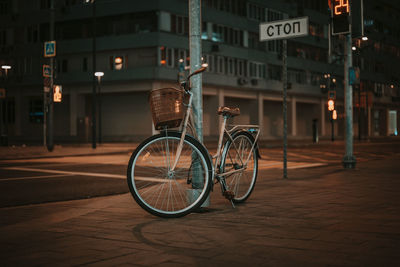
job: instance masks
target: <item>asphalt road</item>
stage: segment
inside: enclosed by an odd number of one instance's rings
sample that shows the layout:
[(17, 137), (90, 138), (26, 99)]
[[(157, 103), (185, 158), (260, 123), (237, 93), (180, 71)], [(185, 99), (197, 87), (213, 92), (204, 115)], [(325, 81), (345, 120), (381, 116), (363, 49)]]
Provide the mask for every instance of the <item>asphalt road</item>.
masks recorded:
[[(74, 156), (47, 158), (4, 160), (0, 160), (0, 207), (6, 207), (58, 201), (89, 198), (129, 192), (126, 182), (126, 171), (130, 154), (124, 151), (122, 154), (83, 156)], [(297, 170), (305, 168), (324, 168), (328, 171), (330, 166), (341, 164), (344, 153), (343, 143), (336, 142), (331, 144), (290, 147), (288, 151), (288, 177), (296, 176)], [(354, 145), (354, 153), (358, 162), (389, 158), (400, 153), (400, 142), (382, 142), (380, 143), (362, 143)], [(261, 148), (261, 154), (262, 158), (259, 165), (259, 179), (282, 179), (282, 148), (277, 147), (273, 148)]]

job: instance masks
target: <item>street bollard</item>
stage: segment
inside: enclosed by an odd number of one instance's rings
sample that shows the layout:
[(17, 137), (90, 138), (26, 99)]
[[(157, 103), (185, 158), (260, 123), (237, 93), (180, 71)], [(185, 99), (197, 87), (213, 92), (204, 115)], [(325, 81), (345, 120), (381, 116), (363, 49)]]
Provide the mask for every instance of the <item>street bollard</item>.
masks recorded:
[(318, 138), (319, 140), (318, 133), (318, 119), (313, 119), (312, 127), (313, 133), (313, 143), (318, 143)]

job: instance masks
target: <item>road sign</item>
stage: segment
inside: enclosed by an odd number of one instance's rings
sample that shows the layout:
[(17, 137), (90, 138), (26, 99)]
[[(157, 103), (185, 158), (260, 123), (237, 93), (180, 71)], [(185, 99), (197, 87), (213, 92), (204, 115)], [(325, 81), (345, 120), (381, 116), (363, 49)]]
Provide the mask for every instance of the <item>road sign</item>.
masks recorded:
[(56, 41), (49, 41), (44, 43), (44, 56), (47, 57), (52, 57), (56, 56)]
[(43, 65), (43, 77), (51, 77), (52, 75), (51, 67), (48, 65)]
[(282, 73), (283, 95), (283, 140), (283, 178), (287, 178), (287, 110), (287, 91), (288, 87), (287, 76), (287, 39), (291, 38), (304, 36), (308, 35), (309, 29), (309, 22), (308, 17), (301, 17), (293, 19), (283, 20), (265, 23), (261, 23), (259, 26), (260, 36), (260, 41), (268, 41), (272, 40), (283, 39), (282, 44)]
[(309, 26), (308, 17), (301, 17), (299, 18), (269, 22), (260, 24), (260, 41), (267, 41), (281, 39), (285, 39), (304, 36), (308, 35), (309, 30)]

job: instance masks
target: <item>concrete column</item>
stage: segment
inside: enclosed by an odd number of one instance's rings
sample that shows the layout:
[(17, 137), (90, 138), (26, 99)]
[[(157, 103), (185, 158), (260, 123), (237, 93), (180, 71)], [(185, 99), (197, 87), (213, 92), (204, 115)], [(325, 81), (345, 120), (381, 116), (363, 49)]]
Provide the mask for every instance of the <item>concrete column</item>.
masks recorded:
[(321, 136), (325, 136), (326, 135), (326, 131), (325, 118), (326, 117), (325, 112), (326, 112), (325, 101), (324, 99), (321, 99), (320, 110), (321, 110), (320, 114), (321, 113), (320, 119), (321, 131)]
[(77, 134), (77, 121), (78, 117), (77, 104), (77, 93), (75, 92), (71, 92), (70, 95), (70, 136), (76, 136)]
[(390, 110), (388, 107), (386, 110), (386, 136), (389, 136), (390, 134)]
[(291, 113), (292, 122), (291, 120), (292, 132), (292, 136), (296, 136), (297, 134), (297, 114), (296, 105), (297, 101), (295, 97), (292, 97), (291, 102)]
[(367, 119), (368, 123), (367, 121), (368, 133), (368, 137), (372, 136), (372, 128), (371, 123), (372, 125), (371, 118), (371, 107), (368, 107), (367, 112)]
[(15, 136), (19, 136), (22, 135), (22, 130), (21, 126), (22, 124), (21, 120), (22, 116), (22, 109), (24, 109), (24, 108), (21, 102), (22, 102), (21, 89), (19, 89), (18, 88), (17, 93), (15, 96)]

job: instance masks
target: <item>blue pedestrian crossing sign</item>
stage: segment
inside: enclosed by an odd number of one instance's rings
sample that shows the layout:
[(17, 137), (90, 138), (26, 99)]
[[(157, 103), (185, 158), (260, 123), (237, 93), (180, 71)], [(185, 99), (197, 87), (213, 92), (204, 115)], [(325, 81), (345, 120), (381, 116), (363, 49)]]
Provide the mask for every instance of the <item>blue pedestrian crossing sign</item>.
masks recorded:
[(56, 41), (49, 41), (44, 43), (44, 57), (54, 57), (56, 54)]

